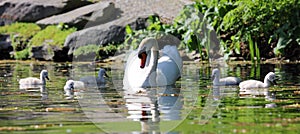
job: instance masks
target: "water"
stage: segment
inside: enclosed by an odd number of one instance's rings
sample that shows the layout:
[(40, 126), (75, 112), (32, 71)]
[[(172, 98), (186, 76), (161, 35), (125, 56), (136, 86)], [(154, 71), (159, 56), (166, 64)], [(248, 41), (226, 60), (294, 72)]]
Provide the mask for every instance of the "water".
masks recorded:
[[(113, 132), (120, 133), (137, 133), (148, 132), (157, 133), (161, 132), (178, 133), (284, 133), (298, 133), (300, 124), (300, 105), (299, 88), (300, 72), (299, 74), (300, 65), (296, 64), (264, 64), (255, 66), (250, 64), (238, 63), (227, 65), (222, 65), (221, 70), (221, 76), (236, 76), (240, 77), (244, 80), (249, 79), (254, 79), (263, 80), (264, 76), (270, 71), (275, 71), (279, 84), (268, 89), (259, 89), (240, 92), (238, 86), (220, 87), (213, 87), (210, 79), (211, 71), (211, 65), (202, 63), (185, 63), (182, 78), (173, 86), (148, 89), (147, 92), (133, 94), (127, 91), (122, 88), (123, 69), (123, 65), (119, 63), (109, 64), (99, 64), (95, 66), (84, 63), (73, 64), (65, 63), (37, 62), (20, 62), (6, 61), (0, 63), (0, 132), (29, 133), (98, 133), (105, 132), (109, 133)], [(106, 85), (103, 85), (99, 88), (92, 85), (84, 89), (78, 89), (78, 94), (75, 99), (67, 99), (63, 94), (63, 87), (66, 80), (72, 78), (76, 80), (83, 76), (90, 75), (96, 75), (100, 66), (106, 69), (110, 77)], [(29, 89), (20, 89), (18, 83), (18, 79), (30, 76), (39, 77), (39, 74), (42, 69), (48, 69), (50, 79), (45, 87), (40, 87)]]

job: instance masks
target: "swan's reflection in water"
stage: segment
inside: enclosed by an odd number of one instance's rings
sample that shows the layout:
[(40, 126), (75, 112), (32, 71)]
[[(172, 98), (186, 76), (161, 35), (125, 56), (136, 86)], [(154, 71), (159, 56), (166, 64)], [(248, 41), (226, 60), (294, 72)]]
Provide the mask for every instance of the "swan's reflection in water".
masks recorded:
[(271, 103), (265, 104), (265, 108), (274, 108), (278, 106), (274, 103), (273, 102), (276, 98), (275, 92), (270, 92), (268, 88), (263, 88), (259, 89), (246, 89), (240, 90), (239, 94), (240, 98), (253, 98), (264, 97), (266, 101), (272, 102)]
[(145, 89), (143, 93), (130, 94), (132, 93), (130, 91), (128, 95), (125, 90), (125, 96), (124, 96), (126, 103), (126, 107), (128, 111), (128, 116), (126, 117), (135, 121), (140, 121), (141, 127), (141, 132), (161, 133), (160, 132), (160, 124), (159, 126), (160, 121), (181, 120), (181, 111), (183, 104), (183, 98), (181, 94), (180, 96), (180, 89), (173, 86), (168, 86), (164, 87), (161, 87)]
[(48, 98), (48, 91), (45, 85), (31, 85), (21, 84), (23, 85), (19, 85), (19, 89), (22, 90), (24, 90), (28, 92), (33, 92), (40, 93), (41, 99), (42, 100), (47, 100)]
[(40, 94), (41, 92), (40, 96), (41, 94), (41, 100), (47, 100), (48, 98), (48, 91), (46, 87), (44, 86), (46, 85), (42, 85), (40, 88)]

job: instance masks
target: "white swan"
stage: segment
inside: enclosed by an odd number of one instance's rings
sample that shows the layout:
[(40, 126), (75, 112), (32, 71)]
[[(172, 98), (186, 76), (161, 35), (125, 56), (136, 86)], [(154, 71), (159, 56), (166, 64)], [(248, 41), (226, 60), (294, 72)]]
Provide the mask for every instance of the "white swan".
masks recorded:
[(84, 83), (80, 81), (69, 80), (67, 81), (66, 82), (64, 86), (64, 91), (66, 96), (68, 96), (73, 97), (74, 95), (74, 89), (83, 89), (84, 87)]
[(219, 69), (213, 69), (212, 74), (213, 84), (215, 86), (219, 86), (234, 85), (238, 85), (241, 81), (241, 79), (237, 77), (229, 77), (221, 78), (220, 80), (220, 73)]
[(40, 73), (40, 79), (33, 77), (29, 77), (21, 79), (19, 81), (20, 86), (29, 85), (46, 85), (46, 79), (49, 80), (48, 74), (47, 70), (42, 70)]
[(239, 84), (240, 89), (244, 89), (259, 88), (267, 88), (271, 86), (272, 84), (276, 84), (276, 77), (274, 72), (270, 72), (265, 76), (264, 81), (265, 82), (263, 82), (256, 80), (248, 80), (244, 81)]
[(81, 89), (85, 88), (85, 84), (81, 81), (69, 80), (67, 80), (64, 87), (65, 88), (69, 87), (70, 89), (72, 87), (74, 89)]
[(142, 40), (137, 50), (131, 53), (126, 63), (125, 72), (124, 76), (123, 83), (125, 89), (130, 89), (143, 87), (160, 86), (171, 85), (175, 83), (177, 79), (181, 76), (182, 64), (182, 60), (176, 47), (177, 46), (173, 46), (167, 45), (162, 49), (162, 57), (158, 58), (159, 53), (157, 40), (153, 38), (147, 38)]
[(64, 91), (66, 96), (70, 96), (74, 95), (74, 81), (72, 80), (68, 80), (65, 85), (64, 87)]
[(87, 76), (80, 79), (80, 81), (84, 82), (86, 84), (105, 84), (106, 82), (105, 78), (103, 77), (109, 77), (106, 72), (105, 70), (106, 69), (100, 68), (98, 72), (98, 77), (91, 76)]

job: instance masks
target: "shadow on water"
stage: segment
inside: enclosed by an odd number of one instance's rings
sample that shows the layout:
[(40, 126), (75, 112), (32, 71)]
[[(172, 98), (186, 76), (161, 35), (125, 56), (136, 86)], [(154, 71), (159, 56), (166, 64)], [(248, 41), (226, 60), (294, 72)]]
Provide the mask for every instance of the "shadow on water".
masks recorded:
[[(212, 68), (208, 64), (192, 63), (185, 63), (182, 78), (176, 83), (175, 87), (164, 87), (147, 90), (146, 92), (135, 94), (129, 93), (122, 88), (122, 82), (123, 74), (122, 65), (117, 65), (112, 67), (108, 64), (91, 65), (87, 64), (80, 64), (78, 68), (71, 64), (53, 63), (17, 63), (11, 62), (7, 63), (3, 62), (0, 66), (0, 131), (9, 132), (14, 132), (18, 131), (26, 133), (35, 132), (57, 133), (76, 132), (80, 133), (115, 132), (140, 133), (148, 132), (155, 133), (165, 132), (182, 133), (227, 133), (244, 132), (251, 133), (264, 132), (268, 133), (277, 132), (297, 131), (300, 120), (299, 115), (300, 108), (299, 104), (300, 100), (300, 91), (299, 87), (300, 75), (299, 71), (300, 65), (296, 64), (269, 64), (253, 65), (245, 64), (229, 65), (220, 69), (221, 73), (221, 77), (230, 76), (236, 76), (240, 77), (244, 80), (251, 79), (263, 80), (265, 75), (271, 71), (275, 72), (278, 80), (278, 84), (267, 89), (243, 90), (239, 90), (238, 86), (213, 86), (210, 77)], [(87, 87), (81, 90), (77, 90), (78, 96), (73, 99), (67, 100), (63, 94), (63, 87), (67, 79), (78, 79), (83, 76), (90, 75), (96, 76), (100, 66), (106, 69), (110, 77), (107, 81), (106, 85), (99, 87)], [(18, 80), (29, 76), (38, 77), (42, 69), (48, 69), (50, 79), (45, 86), (27, 87), (19, 87)]]

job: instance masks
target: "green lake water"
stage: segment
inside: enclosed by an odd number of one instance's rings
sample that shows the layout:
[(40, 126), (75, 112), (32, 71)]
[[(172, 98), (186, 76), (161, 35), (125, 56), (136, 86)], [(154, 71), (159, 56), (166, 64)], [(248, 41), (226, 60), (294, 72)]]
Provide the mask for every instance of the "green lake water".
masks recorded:
[[(265, 75), (271, 71), (276, 72), (277, 84), (267, 89), (256, 89), (240, 92), (238, 86), (218, 87), (212, 86), (212, 82), (210, 78), (212, 68), (210, 64), (186, 62), (184, 65), (181, 79), (176, 82), (175, 86), (162, 87), (149, 89), (146, 92), (134, 94), (122, 88), (123, 70), (124, 65), (120, 63), (91, 65), (86, 63), (75, 63), (29, 62), (21, 62), (9, 61), (0, 63), (0, 133), (148, 133), (221, 133), (298, 133), (300, 129), (300, 81), (300, 64), (267, 64), (255, 65), (240, 63), (228, 65), (224, 64), (220, 65), (221, 76), (238, 76), (244, 80), (251, 79), (263, 80)], [(77, 80), (82, 77), (88, 75), (97, 75), (99, 67), (105, 68), (109, 76), (106, 85), (97, 86), (91, 85), (83, 89), (76, 89), (78, 95), (73, 99), (68, 99), (64, 96), (63, 87), (67, 79), (73, 79)], [(18, 82), (19, 79), (31, 76), (38, 77), (42, 69), (48, 69), (50, 79), (44, 88), (20, 89)]]

